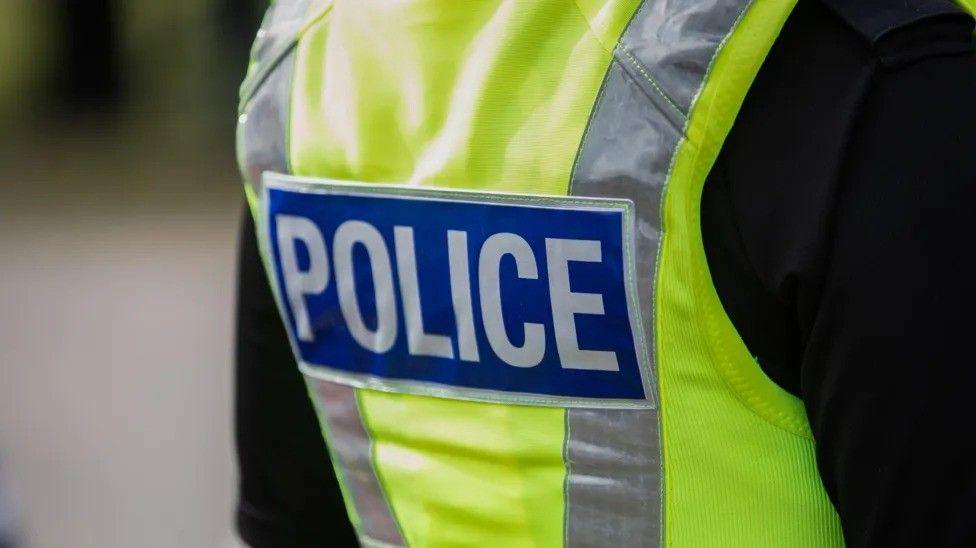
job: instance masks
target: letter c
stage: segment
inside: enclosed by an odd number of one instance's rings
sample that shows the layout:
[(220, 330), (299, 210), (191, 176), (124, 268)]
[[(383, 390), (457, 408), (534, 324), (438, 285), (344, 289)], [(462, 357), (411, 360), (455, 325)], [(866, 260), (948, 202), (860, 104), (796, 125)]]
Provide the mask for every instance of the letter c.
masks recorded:
[(531, 248), (525, 240), (516, 234), (508, 233), (499, 233), (491, 236), (484, 243), (481, 249), (479, 259), (479, 282), (481, 310), (486, 336), (491, 347), (499, 358), (510, 365), (525, 368), (537, 366), (545, 355), (545, 330), (543, 324), (533, 323), (524, 323), (524, 344), (520, 347), (514, 345), (509, 338), (504, 325), (500, 287), (499, 273), (501, 260), (504, 255), (510, 255), (514, 258), (518, 277), (522, 279), (538, 279), (537, 265)]

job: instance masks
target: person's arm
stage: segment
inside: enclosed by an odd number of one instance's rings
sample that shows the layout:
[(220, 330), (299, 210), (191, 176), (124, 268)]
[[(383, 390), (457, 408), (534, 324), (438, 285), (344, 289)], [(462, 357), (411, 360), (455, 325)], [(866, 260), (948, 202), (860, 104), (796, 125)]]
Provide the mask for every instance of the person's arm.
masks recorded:
[[(976, 470), (969, 434), (976, 384), (970, 341), (975, 340), (976, 262), (971, 257), (976, 218), (976, 60), (972, 52), (972, 20), (946, 3), (929, 2), (938, 15), (921, 17), (908, 0), (895, 12), (870, 11), (884, 6), (823, 0), (800, 2), (763, 65), (706, 186), (702, 202), (702, 229), (711, 272), (722, 303), (749, 349), (770, 378), (805, 402), (815, 439), (819, 468), (828, 494), (839, 513), (847, 543), (853, 547), (926, 546), (976, 546)], [(897, 30), (881, 34), (886, 16)]]
[(357, 546), (355, 534), (346, 514), (340, 491), (311, 402), (296, 364), (260, 258), (251, 216), (247, 211), (241, 229), (238, 272), (238, 302), (236, 340), (236, 429), (240, 482), (237, 524), (243, 541), (256, 548), (272, 547)]
[(802, 321), (810, 326), (801, 368), (801, 391), (813, 428), (823, 480), (840, 514), (848, 542), (853, 546), (976, 546), (976, 462), (973, 458), (971, 434), (976, 398), (976, 261), (973, 256), (976, 233), (976, 59), (969, 55), (927, 59), (895, 70), (880, 70), (866, 97), (842, 164), (818, 305)]

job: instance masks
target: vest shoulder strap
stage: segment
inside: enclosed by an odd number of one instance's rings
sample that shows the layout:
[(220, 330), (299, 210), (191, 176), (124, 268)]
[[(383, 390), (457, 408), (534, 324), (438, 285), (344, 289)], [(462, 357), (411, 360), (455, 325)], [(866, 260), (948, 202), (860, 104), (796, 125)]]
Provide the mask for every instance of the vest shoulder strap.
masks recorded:
[(972, 35), (975, 23), (971, 14), (951, 0), (815, 0), (822, 3), (856, 33), (869, 44), (884, 65), (896, 65), (928, 57), (968, 52), (973, 50)]

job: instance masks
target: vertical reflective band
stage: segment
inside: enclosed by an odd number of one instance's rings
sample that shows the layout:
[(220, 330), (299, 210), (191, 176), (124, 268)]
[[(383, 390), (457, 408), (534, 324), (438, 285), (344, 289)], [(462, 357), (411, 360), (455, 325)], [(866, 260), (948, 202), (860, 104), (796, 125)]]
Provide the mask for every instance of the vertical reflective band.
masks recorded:
[[(647, 342), (655, 349), (654, 312), (657, 257), (662, 235), (661, 206), (670, 167), (696, 99), (714, 57), (750, 1), (746, 0), (704, 0), (696, 2), (644, 2), (620, 38), (577, 156), (570, 185), (570, 195), (630, 198), (636, 209), (638, 295)], [(624, 545), (656, 546), (664, 542), (664, 479), (659, 410), (567, 409), (566, 462), (568, 469), (566, 484), (567, 507), (566, 544), (571, 546)], [(657, 377), (656, 353), (651, 354), (653, 370)]]
[[(295, 57), (293, 51), (280, 61), (266, 77), (263, 83), (244, 104), (238, 118), (237, 135), (237, 151), (239, 166), (244, 177), (249, 200), (252, 206), (252, 213), (256, 213), (253, 201), (261, 192), (261, 174), (265, 171), (288, 173), (288, 164), (286, 147), (289, 110), (289, 97)], [(260, 222), (259, 216), (255, 214), (255, 222)]]
[[(288, 142), (291, 91), (295, 60), (294, 48), (309, 5), (309, 0), (278, 0), (269, 9), (253, 46), (248, 74), (241, 89), (241, 103), (237, 132), (238, 162), (245, 179), (246, 190), (258, 230), (264, 222), (254, 201), (261, 193), (261, 174), (266, 171), (289, 173)], [(354, 388), (305, 377), (306, 382), (315, 400), (319, 421), (331, 440), (328, 445), (341, 484), (363, 544), (403, 546), (402, 536), (381, 488), (372, 463), (372, 442), (363, 425)], [(319, 273), (309, 272), (307, 284), (289, 290), (287, 298), (304, 304), (303, 294), (317, 289), (329, 281), (328, 260), (319, 260), (326, 270)], [(299, 336), (312, 338), (307, 316), (302, 320), (307, 329), (300, 329)], [(299, 238), (309, 236), (297, 226), (290, 234)], [(266, 249), (261, 250), (267, 263)]]
[(357, 402), (356, 389), (322, 380), (306, 377), (306, 381), (312, 385), (317, 398), (320, 419), (328, 429), (330, 443), (329, 448), (336, 462), (337, 472), (343, 476), (343, 484), (359, 518), (359, 533), (361, 541), (368, 545), (370, 541), (399, 546), (404, 544), (400, 531), (385, 498), (372, 464), (372, 442), (364, 427)]
[(567, 412), (566, 432), (567, 440), (565, 460), (571, 472), (566, 478), (566, 495), (569, 501), (566, 519), (566, 544), (573, 547), (596, 546), (642, 546), (655, 545), (660, 537), (661, 522), (656, 518), (661, 507), (660, 494), (661, 457), (658, 445), (657, 410), (572, 409)]
[(239, 110), (237, 134), (237, 153), (239, 166), (245, 178), (250, 201), (260, 193), (261, 173), (265, 171), (288, 172), (287, 147), (287, 134), (292, 75), (295, 61), (294, 48), (301, 26), (305, 20), (310, 0), (278, 0), (268, 10), (251, 48), (251, 64), (240, 91), (241, 103)]

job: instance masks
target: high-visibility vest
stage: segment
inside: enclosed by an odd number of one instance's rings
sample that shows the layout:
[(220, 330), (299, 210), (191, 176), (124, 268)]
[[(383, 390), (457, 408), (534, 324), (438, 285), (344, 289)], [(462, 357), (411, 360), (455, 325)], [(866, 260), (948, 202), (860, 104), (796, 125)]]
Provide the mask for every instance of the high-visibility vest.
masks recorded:
[[(839, 522), (816, 470), (814, 444), (802, 403), (765, 377), (725, 313), (709, 275), (702, 240), (699, 209), (702, 187), (751, 83), (792, 8), (794, 0), (639, 1), (635, 0), (278, 0), (265, 19), (242, 91), (238, 139), (239, 157), (269, 276), (327, 441), (352, 522), (366, 546), (842, 546)], [(424, 326), (420, 303), (442, 302), (451, 329)]]

